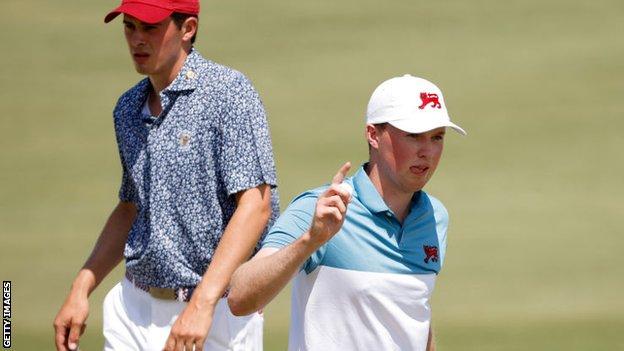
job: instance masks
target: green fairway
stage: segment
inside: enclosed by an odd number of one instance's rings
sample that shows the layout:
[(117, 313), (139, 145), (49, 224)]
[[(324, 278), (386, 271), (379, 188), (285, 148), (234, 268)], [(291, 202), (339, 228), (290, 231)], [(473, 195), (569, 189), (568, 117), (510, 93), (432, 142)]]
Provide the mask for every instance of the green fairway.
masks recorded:
[[(367, 156), (363, 134), (365, 107), (373, 89), (386, 78), (409, 73), (432, 80), (442, 88), (452, 117), (469, 135), (447, 134), (445, 154), (437, 173), (426, 190), (444, 202), (450, 213), (449, 246), (433, 299), (433, 321), (440, 350), (624, 350), (624, 238), (624, 155), (624, 41), (624, 3), (620, 0), (588, 1), (368, 1), (203, 1), (197, 48), (203, 55), (244, 72), (260, 92), (268, 113), (278, 171), (282, 210), (297, 193), (328, 181), (344, 160), (359, 165)], [(15, 350), (53, 350), (52, 321), (115, 202), (121, 174), (110, 113), (118, 96), (142, 77), (135, 73), (123, 39), (121, 20), (104, 26), (103, 17), (118, 1), (83, 1), (3, 0), (0, 15), (0, 131), (0, 278), (13, 281), (13, 341)], [(266, 310), (265, 340), (266, 350), (286, 350), (289, 319), (289, 293), (284, 291)], [(88, 328), (81, 345), (83, 350), (101, 350), (101, 303), (106, 291), (120, 279), (123, 270), (120, 266), (92, 296)]]

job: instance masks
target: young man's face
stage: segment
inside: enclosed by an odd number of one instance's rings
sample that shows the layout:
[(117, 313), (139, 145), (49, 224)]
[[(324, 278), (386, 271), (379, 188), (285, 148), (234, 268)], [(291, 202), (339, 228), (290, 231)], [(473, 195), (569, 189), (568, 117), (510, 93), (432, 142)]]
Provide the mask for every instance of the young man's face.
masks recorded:
[(170, 18), (155, 24), (144, 23), (129, 15), (124, 15), (124, 30), (125, 36), (133, 62), (138, 73), (150, 76), (167, 75), (174, 66), (184, 51), (183, 48), (183, 31), (177, 27), (174, 21)]
[(380, 172), (396, 191), (411, 193), (421, 190), (433, 175), (436, 169), (443, 151), (445, 128), (441, 127), (424, 133), (414, 134), (403, 131), (387, 123), (384, 127), (376, 127), (378, 162)]

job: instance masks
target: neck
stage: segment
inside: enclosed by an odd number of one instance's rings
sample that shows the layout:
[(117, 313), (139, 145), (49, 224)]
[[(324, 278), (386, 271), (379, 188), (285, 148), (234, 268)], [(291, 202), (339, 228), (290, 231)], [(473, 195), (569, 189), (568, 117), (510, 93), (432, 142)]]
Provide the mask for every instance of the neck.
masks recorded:
[(150, 81), (156, 95), (170, 85), (177, 76), (182, 68), (190, 51), (190, 47), (188, 50), (184, 49), (181, 52), (174, 63), (169, 67), (171, 68), (165, 70), (161, 73), (157, 73), (153, 75), (149, 75)]
[(413, 195), (414, 194), (402, 191), (387, 177), (384, 174), (377, 163), (370, 161), (366, 170), (366, 171), (371, 181), (379, 193), (386, 204), (393, 212), (399, 221), (402, 222), (407, 216), (409, 212), (409, 208)]

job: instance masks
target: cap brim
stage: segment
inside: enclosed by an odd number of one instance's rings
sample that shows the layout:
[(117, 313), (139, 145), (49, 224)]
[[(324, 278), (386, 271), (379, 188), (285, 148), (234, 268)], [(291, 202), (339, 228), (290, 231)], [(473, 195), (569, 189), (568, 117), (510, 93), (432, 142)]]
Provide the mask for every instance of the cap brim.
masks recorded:
[(466, 131), (457, 125), (450, 121), (434, 121), (430, 123), (413, 123), (413, 120), (397, 120), (387, 122), (397, 128), (409, 133), (423, 133), (437, 128), (444, 127), (449, 127), (457, 132), (462, 135), (467, 135)]
[(107, 14), (103, 22), (108, 23), (122, 13), (129, 15), (136, 18), (142, 22), (152, 24), (158, 23), (164, 20), (172, 14), (174, 10), (165, 9), (140, 3), (126, 3), (116, 8), (108, 14)]

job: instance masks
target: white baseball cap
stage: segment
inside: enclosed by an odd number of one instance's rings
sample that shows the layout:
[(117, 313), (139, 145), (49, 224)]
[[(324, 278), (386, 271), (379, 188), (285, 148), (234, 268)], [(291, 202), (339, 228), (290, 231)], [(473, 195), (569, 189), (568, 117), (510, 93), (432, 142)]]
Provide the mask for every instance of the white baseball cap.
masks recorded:
[(389, 79), (380, 84), (375, 90), (369, 100), (366, 117), (367, 124), (389, 123), (397, 128), (410, 133), (423, 133), (441, 127), (449, 127), (463, 135), (467, 134), (461, 127), (451, 122), (441, 90), (434, 84), (424, 79), (405, 74), (406, 75)]

